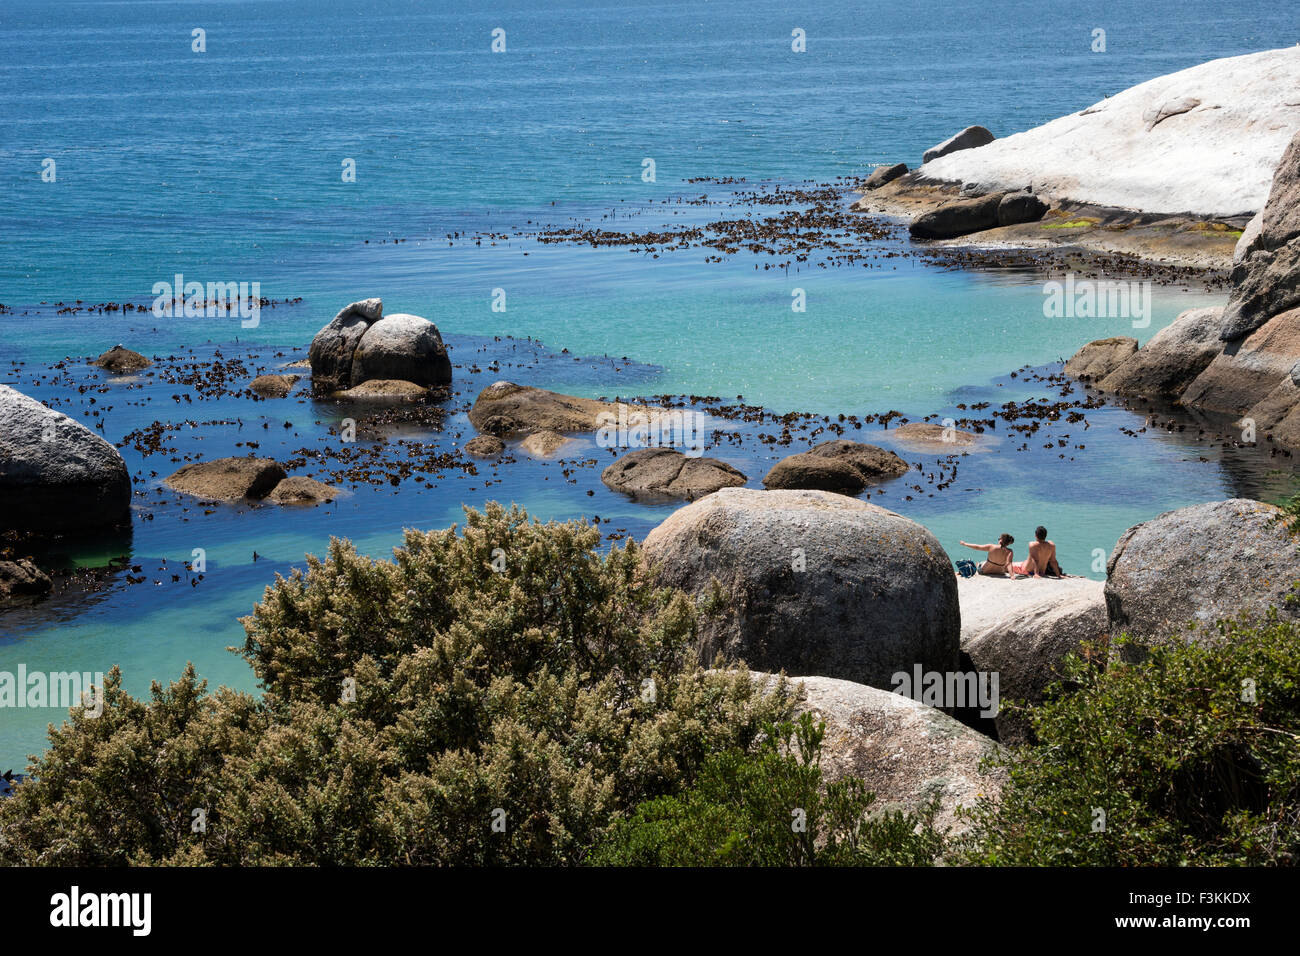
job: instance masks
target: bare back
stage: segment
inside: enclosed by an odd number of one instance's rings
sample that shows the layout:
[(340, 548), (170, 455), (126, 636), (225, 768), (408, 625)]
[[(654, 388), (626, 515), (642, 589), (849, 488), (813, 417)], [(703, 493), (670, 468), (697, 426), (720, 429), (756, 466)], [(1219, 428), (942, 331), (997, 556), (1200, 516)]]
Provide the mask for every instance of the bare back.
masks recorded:
[(1008, 573), (1013, 557), (1012, 551), (1006, 547), (996, 546), (989, 549), (986, 560), (979, 569), (981, 574), (990, 575), (1002, 575)]
[(1028, 546), (1029, 555), (1039, 574), (1059, 573), (1059, 567), (1055, 566), (1056, 548), (1052, 541), (1040, 541), (1034, 540)]

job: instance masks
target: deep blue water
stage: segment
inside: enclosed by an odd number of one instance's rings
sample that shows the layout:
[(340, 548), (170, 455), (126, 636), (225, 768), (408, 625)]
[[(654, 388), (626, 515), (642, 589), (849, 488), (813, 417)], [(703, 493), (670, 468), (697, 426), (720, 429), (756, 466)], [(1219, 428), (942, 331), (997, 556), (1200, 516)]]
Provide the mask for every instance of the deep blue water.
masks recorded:
[[(334, 411), (292, 399), (282, 407), (173, 402), (174, 387), (99, 393), (99, 418), (66, 379), (41, 383), (41, 368), (66, 356), (94, 355), (119, 341), (150, 355), (254, 351), (270, 369), (349, 301), (370, 296), (434, 320), (452, 345), (461, 404), (496, 376), (468, 371), (475, 360), (513, 354), (493, 336), (531, 337), (571, 355), (513, 370), (537, 385), (594, 395), (708, 394), (817, 414), (951, 414), (956, 404), (1032, 397), (1042, 390), (1007, 375), (1024, 365), (1046, 366), (1100, 335), (1150, 335), (1185, 307), (1223, 299), (1191, 288), (1157, 288), (1153, 325), (1136, 333), (1125, 319), (1046, 320), (1039, 277), (941, 270), (909, 258), (872, 260), (866, 267), (763, 269), (769, 257), (744, 253), (713, 264), (699, 248), (645, 256), (622, 249), (540, 244), (515, 234), (543, 222), (621, 228), (751, 214), (703, 176), (789, 184), (863, 175), (879, 162), (918, 162), (924, 149), (975, 121), (1004, 136), (1080, 108), (1140, 81), (1215, 58), (1298, 42), (1297, 4), (949, 2), (865, 5), (830, 1), (796, 12), (777, 2), (439, 4), (424, 2), (4, 2), (0, 19), (0, 300), (17, 314), (0, 315), (0, 379), (103, 427), (112, 442), (159, 418), (292, 420), (293, 449), (319, 441)], [(556, 462), (506, 465), (493, 484), (449, 473), (428, 484), (369, 488), (320, 510), (226, 509), (205, 516), (157, 488), (168, 469), (125, 448), (139, 490), (130, 557), (148, 571), (207, 547), (211, 572), (199, 586), (139, 583), (60, 605), (56, 620), (0, 619), (0, 670), (100, 670), (120, 662), (132, 691), (175, 675), (188, 659), (215, 682), (251, 687), (248, 668), (223, 649), (241, 638), (238, 623), (267, 582), (339, 533), (382, 555), (406, 526), (442, 526), (490, 498), (518, 501), (544, 518), (594, 515), (639, 537), (668, 511), (618, 498), (587, 467), (571, 483)], [(1013, 451), (1010, 439), (964, 462), (958, 482), (933, 498), (892, 487), (878, 500), (931, 526), (955, 557), (957, 538), (988, 538), (1008, 527), (1021, 538), (1046, 519), (1070, 569), (1093, 574), (1092, 559), (1131, 524), (1173, 507), (1234, 493), (1278, 494), (1288, 482), (1256, 460), (1181, 436), (1122, 434), (1142, 419), (1114, 408), (1091, 413), (1085, 449)], [(268, 298), (302, 297), (302, 304), (264, 311), (257, 330), (226, 320), (56, 314), (55, 302), (149, 301), (153, 284), (178, 272), (202, 281), (257, 281)], [(0, 711), (0, 764), (15, 765), (38, 746), (53, 712)], [(713, 450), (757, 480), (780, 453), (749, 444)], [(190, 450), (238, 454), (247, 435), (217, 426)], [(455, 414), (441, 435), (424, 436), (453, 448), (470, 432)], [(447, 235), (489, 232), (510, 237), (477, 245)], [(808, 312), (791, 313), (791, 289), (806, 289)], [(1107, 52), (1090, 52), (1095, 27), (1107, 30)], [(97, 375), (80, 366), (66, 376), (99, 387)], [(807, 52), (791, 52), (792, 29), (806, 31)], [(193, 29), (206, 30), (206, 53), (191, 51)], [(493, 29), (505, 30), (506, 52), (491, 52)], [(507, 291), (507, 311), (490, 309), (496, 288)], [(644, 159), (655, 160), (656, 182), (642, 181)], [(356, 182), (343, 182), (342, 162), (355, 160)], [(54, 160), (56, 181), (41, 180), (44, 160)], [(677, 204), (708, 193), (714, 206)]]

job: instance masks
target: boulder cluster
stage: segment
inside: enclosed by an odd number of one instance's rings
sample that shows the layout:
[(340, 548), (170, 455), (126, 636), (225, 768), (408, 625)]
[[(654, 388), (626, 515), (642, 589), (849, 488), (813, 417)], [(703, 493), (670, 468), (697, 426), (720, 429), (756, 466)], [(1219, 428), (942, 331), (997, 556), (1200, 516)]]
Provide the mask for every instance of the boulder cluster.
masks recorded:
[(280, 464), (271, 459), (251, 457), (230, 457), (186, 464), (165, 479), (163, 484), (176, 491), (203, 499), (233, 502), (242, 500), (253, 501), (268, 500), (278, 504), (309, 504), (332, 501), (340, 495), (338, 489), (304, 476), (289, 476)]
[[(1049, 204), (1029, 189), (1021, 190), (997, 190), (955, 198), (915, 217), (910, 224), (909, 231), (914, 238), (932, 240), (956, 238), (1000, 227), (1036, 222), (1042, 219), (1049, 209)], [(924, 153), (923, 165), (953, 153), (985, 146), (996, 139), (986, 127), (976, 125), (968, 127)], [(861, 183), (861, 188), (868, 192), (894, 182), (908, 173), (908, 167), (903, 163), (879, 167)], [(918, 171), (912, 178), (923, 177)]]
[(1066, 364), (1066, 372), (1091, 382), (1102, 392), (1171, 400), (1187, 407), (1234, 416), (1257, 437), (1291, 450), (1300, 449), (1300, 133), (1295, 134), (1276, 169), (1268, 202), (1239, 238), (1231, 277), (1232, 289), (1226, 306), (1186, 311), (1139, 350), (1134, 339), (1109, 339), (1087, 344)]
[(402, 313), (383, 316), (382, 299), (372, 298), (349, 304), (313, 338), (309, 351), (313, 393), (320, 396), (352, 389), (365, 383), (379, 380), (408, 382), (424, 389), (450, 384), (452, 377), (450, 359), (437, 327), (423, 317)]
[[(1032, 742), (1035, 734), (1022, 703), (1040, 703), (1063, 677), (1062, 664), (1071, 654), (1105, 662), (1113, 636), (1126, 635), (1124, 657), (1167, 640), (1212, 643), (1225, 638), (1212, 623), (1229, 618), (1299, 617), (1300, 551), (1274, 506), (1238, 498), (1170, 511), (1126, 531), (1110, 554), (1106, 582), (1080, 578), (1014, 580), (981, 576), (959, 579), (945, 550), (928, 530), (911, 519), (860, 500), (827, 491), (723, 488), (677, 510), (643, 541), (644, 561), (656, 582), (684, 590), (701, 610), (696, 649), (702, 664), (742, 663), (759, 672), (788, 674), (802, 689), (801, 707), (827, 722), (824, 755), (830, 778), (859, 775), (885, 799), (914, 809), (924, 792), (938, 795), (944, 820), (981, 795), (996, 796), (1003, 778), (980, 761), (1001, 746)], [(998, 681), (990, 713), (975, 710), (986, 702), (945, 700), (934, 707), (904, 689), (900, 677), (924, 674)]]
[(909, 226), (909, 232), (914, 237), (922, 239), (950, 239), (1005, 226), (1041, 221), (1050, 206), (1037, 195), (1026, 191), (1002, 191), (975, 197), (954, 199), (916, 217)]

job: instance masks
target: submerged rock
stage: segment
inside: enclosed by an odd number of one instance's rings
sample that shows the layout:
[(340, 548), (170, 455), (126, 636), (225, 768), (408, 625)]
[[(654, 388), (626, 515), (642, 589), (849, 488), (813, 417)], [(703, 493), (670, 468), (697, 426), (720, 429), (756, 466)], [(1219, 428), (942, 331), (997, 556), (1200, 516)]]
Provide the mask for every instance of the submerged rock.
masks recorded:
[(291, 476), (280, 480), (266, 497), (277, 504), (314, 504), (332, 501), (344, 493), (333, 487), (305, 476)]
[(647, 562), (662, 583), (683, 589), (702, 604), (697, 647), (702, 662), (711, 664), (717, 654), (758, 669), (835, 677), (890, 689), (892, 675), (919, 663), (927, 670), (949, 671), (957, 667), (960, 626), (956, 578), (946, 552), (928, 530), (900, 515), (859, 500), (823, 491), (763, 491), (739, 488), (723, 488), (675, 512), (648, 535), (643, 544)]
[(299, 380), (300, 376), (289, 374), (284, 375), (266, 374), (257, 377), (251, 382), (249, 388), (256, 394), (263, 398), (283, 398), (289, 395), (295, 383)]
[(337, 400), (355, 402), (414, 402), (429, 398), (430, 392), (428, 388), (409, 381), (384, 379), (366, 381), (350, 389), (333, 392), (331, 397)]
[(245, 498), (263, 499), (287, 477), (284, 468), (272, 459), (229, 457), (210, 461), (187, 464), (165, 479), (164, 484), (176, 491), (208, 499), (232, 501)]
[(0, 560), (0, 609), (36, 601), (49, 594), (52, 589), (52, 580), (32, 562), (26, 558), (16, 560)]
[(151, 366), (152, 362), (140, 353), (130, 350), (119, 344), (99, 356), (93, 363), (97, 367), (116, 373), (125, 373), (137, 371)]
[(635, 450), (620, 458), (601, 472), (601, 481), (610, 488), (634, 496), (669, 497), (693, 500), (725, 487), (743, 486), (747, 480), (746, 476), (725, 462), (711, 458), (691, 458), (674, 449), (653, 447)]
[(550, 457), (571, 440), (567, 437), (553, 430), (544, 430), (528, 435), (521, 443), (521, 448), (531, 455), (538, 457)]
[(929, 163), (948, 154), (960, 151), (984, 146), (994, 141), (995, 137), (988, 129), (982, 126), (976, 125), (967, 127), (943, 142), (925, 151), (923, 155), (923, 163)]
[(503, 453), (505, 446), (503, 441), (495, 436), (487, 435), (479, 435), (467, 442), (464, 447), (464, 453), (474, 458), (489, 459), (497, 458)]
[(1064, 370), (1067, 375), (1086, 381), (1098, 381), (1105, 378), (1133, 356), (1138, 350), (1137, 340), (1130, 337), (1113, 337), (1094, 341), (1083, 346), (1065, 363)]
[(935, 451), (947, 449), (968, 448), (976, 444), (978, 438), (976, 434), (951, 427), (928, 423), (917, 422), (904, 424), (893, 429), (891, 433), (894, 438), (907, 444)]
[(116, 448), (78, 422), (9, 387), (0, 386), (0, 530), (31, 530), (51, 532), (76, 532), (126, 524), (130, 517), (131, 481), (126, 465)]
[(566, 395), (538, 388), (500, 381), (485, 388), (481, 391), (469, 413), (470, 422), (481, 432), (503, 438), (522, 433), (547, 430), (558, 432), (588, 432), (600, 428), (599, 416), (606, 413), (617, 417), (622, 406), (625, 415), (636, 407)]
[(859, 495), (867, 486), (901, 476), (909, 470), (907, 463), (894, 453), (877, 446), (845, 440), (832, 440), (818, 445), (806, 452), (789, 456), (777, 463), (762, 481), (767, 489), (807, 489), (828, 491), (848, 495)]
[(1205, 625), (1238, 615), (1261, 616), (1274, 606), (1282, 618), (1300, 618), (1300, 603), (1294, 598), (1294, 586), (1300, 579), (1300, 548), (1279, 520), (1279, 508), (1250, 499), (1228, 499), (1170, 511), (1130, 528), (1118, 541), (1108, 561), (1105, 594), (1112, 635), (1122, 631), (1141, 638), (1158, 638), (1179, 632), (1191, 624)]

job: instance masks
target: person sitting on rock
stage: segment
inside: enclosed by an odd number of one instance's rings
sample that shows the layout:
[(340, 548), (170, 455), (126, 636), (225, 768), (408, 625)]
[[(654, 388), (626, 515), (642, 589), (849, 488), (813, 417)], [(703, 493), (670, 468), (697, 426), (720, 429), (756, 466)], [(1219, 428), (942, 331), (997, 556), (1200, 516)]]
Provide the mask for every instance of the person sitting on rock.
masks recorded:
[(987, 553), (987, 558), (979, 568), (979, 573), (983, 575), (1016, 577), (1017, 573), (1013, 567), (1013, 553), (1010, 546), (1015, 539), (1009, 534), (1004, 533), (999, 536), (998, 544), (976, 544), (960, 541), (960, 545)]
[(1047, 532), (1044, 526), (1037, 526), (1035, 533), (1035, 540), (1029, 544), (1029, 557), (1024, 561), (1012, 565), (1012, 571), (1018, 574), (1036, 577), (1045, 577), (1049, 576), (1064, 577), (1056, 558), (1056, 548), (1053, 542), (1047, 540)]
[(1063, 573), (1057, 560), (1055, 544), (1047, 539), (1047, 529), (1043, 526), (1037, 526), (1035, 533), (1036, 540), (1029, 545), (1029, 554), (1037, 569), (1038, 576), (1047, 576), (1064, 577)]

